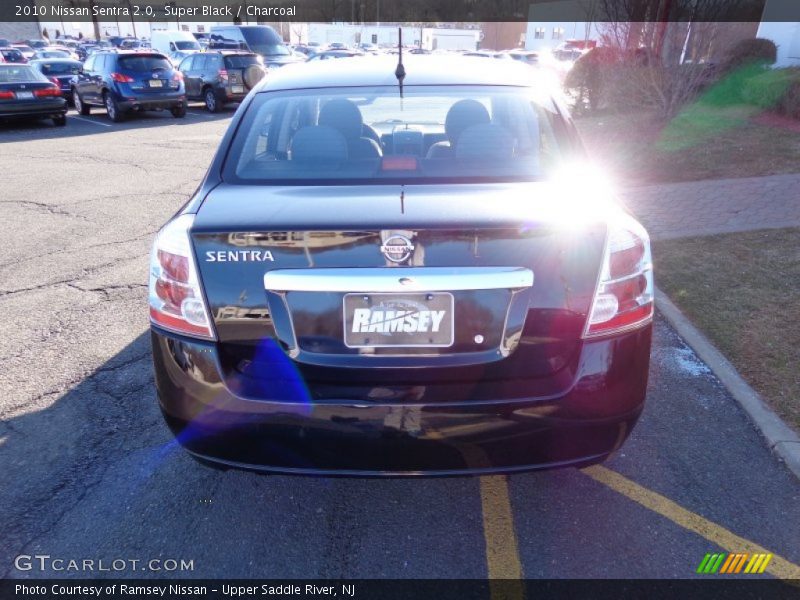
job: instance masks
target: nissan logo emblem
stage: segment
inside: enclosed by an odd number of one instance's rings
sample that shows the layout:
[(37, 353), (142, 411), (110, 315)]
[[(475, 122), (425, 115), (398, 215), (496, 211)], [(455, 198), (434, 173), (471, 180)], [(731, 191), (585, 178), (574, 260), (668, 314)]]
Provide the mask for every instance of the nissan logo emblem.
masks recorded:
[(393, 235), (385, 240), (380, 249), (386, 258), (391, 261), (397, 263), (401, 263), (407, 260), (411, 255), (415, 247), (408, 238), (400, 235)]

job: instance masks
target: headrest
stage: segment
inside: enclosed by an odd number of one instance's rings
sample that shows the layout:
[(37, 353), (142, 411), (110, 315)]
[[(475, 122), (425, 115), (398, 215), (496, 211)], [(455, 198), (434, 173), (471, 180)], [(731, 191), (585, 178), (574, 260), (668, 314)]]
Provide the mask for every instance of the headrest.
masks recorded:
[(362, 136), (362, 132), (363, 118), (359, 109), (353, 102), (347, 99), (342, 98), (331, 100), (325, 103), (320, 111), (319, 118), (319, 125), (332, 127), (338, 130), (348, 139), (357, 138)]
[(490, 122), (490, 116), (484, 105), (475, 100), (469, 99), (463, 99), (453, 104), (447, 114), (445, 122), (445, 131), (452, 146), (456, 144), (461, 133), (470, 126), (482, 124)]

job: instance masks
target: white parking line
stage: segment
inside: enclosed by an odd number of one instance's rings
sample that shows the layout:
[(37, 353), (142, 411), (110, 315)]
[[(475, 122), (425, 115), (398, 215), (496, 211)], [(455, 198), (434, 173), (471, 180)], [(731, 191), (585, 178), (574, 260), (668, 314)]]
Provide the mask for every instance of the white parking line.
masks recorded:
[(107, 127), (111, 127), (111, 125), (109, 124), (96, 121), (77, 116), (71, 115), (69, 115), (68, 119), (76, 119), (81, 121), (90, 123), (101, 126)]
[(195, 112), (191, 110), (187, 111), (187, 116), (194, 116), (205, 119), (211, 119), (215, 118), (214, 116), (207, 113), (199, 112)]

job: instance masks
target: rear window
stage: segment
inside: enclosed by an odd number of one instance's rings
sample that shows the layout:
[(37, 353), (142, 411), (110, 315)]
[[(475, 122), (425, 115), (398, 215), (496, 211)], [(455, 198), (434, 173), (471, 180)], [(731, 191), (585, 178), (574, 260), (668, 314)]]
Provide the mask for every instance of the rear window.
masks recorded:
[(256, 26), (252, 27), (242, 27), (241, 32), (249, 47), (253, 51), (266, 56), (283, 56), (291, 54), (288, 49), (283, 43), (283, 41), (274, 30), (267, 26)]
[(408, 182), (417, 183), (480, 181), (534, 181), (542, 178), (545, 171), (559, 163), (561, 155), (570, 143), (562, 120), (550, 100), (527, 88), (478, 86), (406, 86), (402, 100), (396, 85), (365, 88), (318, 89), (261, 93), (255, 98), (244, 117), (231, 146), (223, 178), (232, 183), (301, 184)]
[(229, 69), (241, 69), (253, 64), (261, 64), (261, 59), (256, 55), (237, 55), (233, 56), (226, 56), (224, 59), (225, 67)]
[(33, 82), (46, 82), (49, 80), (38, 71), (26, 65), (0, 65), (0, 83)]
[(125, 70), (139, 72), (150, 72), (156, 70), (171, 70), (172, 66), (168, 59), (159, 55), (136, 55), (132, 56), (118, 56), (119, 67)]
[(179, 40), (173, 42), (177, 50), (200, 50), (200, 46), (197, 41)]
[(9, 50), (4, 50), (0, 51), (4, 57), (8, 60), (19, 60), (24, 57), (21, 51), (14, 49)]
[(80, 72), (81, 64), (76, 62), (58, 62), (54, 63), (41, 63), (40, 66), (41, 72), (46, 75), (54, 75), (77, 74)]

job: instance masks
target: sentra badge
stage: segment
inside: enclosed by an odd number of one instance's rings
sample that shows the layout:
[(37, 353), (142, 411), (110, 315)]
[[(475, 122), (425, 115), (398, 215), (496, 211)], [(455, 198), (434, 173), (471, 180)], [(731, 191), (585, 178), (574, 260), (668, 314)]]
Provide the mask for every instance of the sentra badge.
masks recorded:
[(270, 250), (229, 250), (227, 251), (207, 251), (205, 254), (205, 262), (261, 262), (268, 261), (273, 262), (274, 258)]

